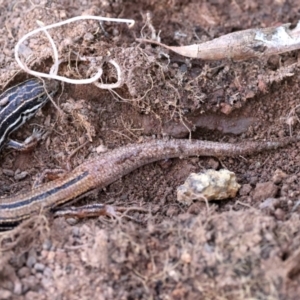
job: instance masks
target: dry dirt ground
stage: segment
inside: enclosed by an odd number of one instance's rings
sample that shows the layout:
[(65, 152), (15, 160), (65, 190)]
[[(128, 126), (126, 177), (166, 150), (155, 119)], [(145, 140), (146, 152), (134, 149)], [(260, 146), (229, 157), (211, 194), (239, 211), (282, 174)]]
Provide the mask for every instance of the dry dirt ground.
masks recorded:
[[(79, 220), (53, 218), (53, 214), (37, 216), (23, 223), (17, 229), (0, 234), (0, 299), (299, 299), (300, 228), (299, 209), (300, 152), (297, 144), (282, 149), (253, 156), (224, 159), (206, 158), (173, 159), (148, 165), (137, 170), (106, 188), (80, 200), (80, 204), (99, 202), (127, 208), (138, 207), (148, 210), (146, 214), (129, 211), (116, 220), (104, 217)], [(80, 62), (77, 56), (94, 57), (101, 63), (111, 57), (120, 64), (124, 77), (123, 86), (113, 91), (101, 90), (93, 85), (62, 85), (54, 99), (62, 110), (62, 114), (50, 103), (33, 119), (12, 137), (22, 140), (31, 133), (33, 126), (46, 130), (48, 134), (35, 150), (26, 154), (6, 149), (1, 152), (0, 187), (2, 196), (10, 195), (30, 189), (34, 182), (45, 169), (65, 168), (69, 155), (78, 147), (82, 146), (71, 159), (72, 167), (79, 165), (100, 150), (155, 138), (191, 138), (235, 143), (244, 140), (266, 141), (299, 134), (299, 51), (278, 56), (237, 62), (230, 60), (207, 62), (183, 57), (157, 46), (138, 43), (135, 39), (141, 37), (150, 38), (159, 34), (163, 43), (170, 45), (188, 45), (205, 41), (239, 30), (289, 23), (293, 26), (299, 21), (300, 2), (292, 0), (228, 1), (145, 0), (141, 1), (106, 0), (64, 1), (15, 1), (1, 0), (0, 12), (0, 86), (1, 90), (25, 80), (29, 76), (16, 65), (13, 52), (14, 44), (27, 32), (37, 27), (36, 19), (48, 24), (83, 14), (136, 19), (136, 25), (130, 29), (125, 25), (84, 21), (50, 30), (63, 60), (58, 73), (73, 78), (86, 78), (90, 62)], [(211, 168), (220, 169), (224, 166), (237, 175), (241, 188), (236, 198), (212, 203), (195, 202), (189, 207), (180, 205), (176, 199), (176, 187), (184, 182), (189, 173)], [(28, 63), (33, 69), (48, 72), (52, 62), (52, 51), (46, 38), (41, 34), (31, 38), (22, 51), (28, 51)], [(117, 79), (114, 69), (104, 62), (104, 81), (111, 84)]]

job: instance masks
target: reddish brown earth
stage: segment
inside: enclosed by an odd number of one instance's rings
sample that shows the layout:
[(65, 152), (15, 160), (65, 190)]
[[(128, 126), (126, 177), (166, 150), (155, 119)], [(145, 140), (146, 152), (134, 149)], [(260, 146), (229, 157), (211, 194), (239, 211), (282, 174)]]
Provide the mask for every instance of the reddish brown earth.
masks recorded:
[[(146, 209), (149, 213), (126, 211), (121, 219), (115, 220), (104, 217), (80, 220), (54, 219), (52, 214), (32, 218), (13, 231), (0, 234), (0, 299), (299, 299), (300, 227), (299, 208), (300, 151), (297, 143), (283, 149), (248, 157), (238, 157), (220, 160), (214, 157), (204, 158), (175, 159), (154, 163), (141, 168), (93, 195), (80, 200), (80, 204), (99, 202), (127, 208), (138, 207)], [(132, 28), (112, 23), (103, 23), (103, 30), (96, 21), (82, 21), (50, 31), (58, 47), (60, 57), (66, 59), (59, 68), (60, 75), (76, 78), (87, 78), (89, 63), (79, 62), (75, 53), (88, 57), (96, 57), (100, 63), (109, 58), (116, 59), (124, 73), (124, 84), (113, 93), (90, 85), (63, 85), (54, 99), (65, 114), (60, 115), (51, 102), (31, 121), (14, 135), (15, 139), (22, 140), (30, 134), (33, 126), (47, 130), (48, 135), (32, 153), (25, 154), (6, 149), (1, 154), (0, 185), (2, 195), (10, 195), (30, 189), (34, 182), (45, 169), (65, 168), (69, 155), (80, 146), (84, 145), (71, 160), (73, 168), (93, 155), (101, 144), (110, 149), (130, 143), (142, 142), (150, 138), (189, 138), (233, 143), (245, 140), (267, 141), (299, 133), (299, 74), (298, 51), (276, 56), (237, 62), (230, 60), (208, 62), (182, 57), (158, 46), (138, 43), (134, 39), (159, 34), (164, 44), (178, 46), (199, 43), (239, 30), (290, 23), (295, 27), (299, 18), (300, 4), (295, 1), (178, 1), (42, 1), (12, 2), (4, 0), (1, 6), (0, 23), (1, 66), (0, 83), (2, 90), (29, 77), (14, 62), (13, 47), (26, 32), (37, 28), (36, 19), (48, 24), (82, 14), (135, 19), (137, 24)], [(184, 182), (189, 173), (222, 166), (236, 173), (241, 188), (236, 198), (210, 203), (208, 209), (204, 203), (196, 202), (189, 207), (180, 205), (176, 199), (176, 187)], [(30, 39), (27, 47), (33, 51), (28, 63), (33, 69), (48, 72), (52, 64), (51, 48), (43, 34)], [(116, 80), (115, 71), (105, 62), (103, 80), (110, 84)], [(123, 216), (128, 214), (133, 220), (129, 220)]]

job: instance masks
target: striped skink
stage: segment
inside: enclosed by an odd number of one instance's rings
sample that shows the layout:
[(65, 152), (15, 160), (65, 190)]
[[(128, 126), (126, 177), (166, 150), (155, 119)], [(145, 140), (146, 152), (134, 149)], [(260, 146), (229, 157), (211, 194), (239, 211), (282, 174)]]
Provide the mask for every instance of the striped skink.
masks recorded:
[(43, 83), (43, 82), (37, 79), (30, 79), (20, 84), (13, 86), (0, 95), (0, 150), (5, 146), (11, 147), (20, 150), (26, 149), (26, 145), (9, 139), (8, 138), (10, 134), (21, 126), (28, 120), (35, 115), (35, 114), (49, 99), (45, 89), (46, 88), (51, 96), (58, 90), (58, 84), (54, 81), (49, 81), (45, 82), (45, 88)]
[(214, 156), (218, 157), (246, 155), (268, 150), (279, 148), (300, 140), (299, 137), (291, 137), (272, 142), (247, 142), (236, 144), (221, 143), (205, 141), (191, 140), (155, 140), (141, 144), (133, 144), (116, 149), (89, 160), (75, 168), (75, 169), (56, 180), (43, 184), (32, 190), (15, 196), (0, 199), (0, 226), (9, 226), (13, 223), (17, 223), (33, 215), (48, 211), (81, 195), (96, 188), (103, 188), (108, 185), (134, 170), (146, 164), (167, 158), (195, 156)]

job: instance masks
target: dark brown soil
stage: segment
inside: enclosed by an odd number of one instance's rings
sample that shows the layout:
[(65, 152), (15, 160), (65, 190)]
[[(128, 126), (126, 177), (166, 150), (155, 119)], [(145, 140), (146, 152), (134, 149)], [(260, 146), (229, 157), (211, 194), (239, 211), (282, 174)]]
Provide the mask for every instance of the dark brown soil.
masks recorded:
[[(207, 158), (172, 159), (144, 166), (106, 188), (80, 200), (79, 204), (98, 202), (126, 208), (138, 207), (146, 209), (148, 213), (125, 211), (133, 220), (123, 217), (115, 221), (106, 217), (77, 220), (54, 218), (52, 214), (34, 217), (23, 223), (15, 230), (0, 234), (0, 299), (299, 299), (300, 227), (299, 208), (300, 152), (297, 143), (283, 149), (248, 157), (239, 157), (227, 159)], [(278, 56), (237, 62), (230, 60), (207, 62), (180, 56), (158, 46), (138, 43), (135, 39), (140, 37), (149, 38), (159, 34), (164, 44), (178, 46), (199, 43), (239, 30), (290, 23), (295, 27), (299, 18), (300, 4), (296, 1), (187, 1), (183, 0), (165, 1), (32, 1), (12, 3), (6, 0), (1, 4), (0, 25), (0, 42), (2, 49), (0, 56), (0, 85), (3, 90), (29, 77), (15, 64), (13, 46), (27, 32), (37, 27), (36, 19), (48, 24), (79, 15), (95, 15), (133, 19), (137, 22), (131, 30), (125, 24), (103, 23), (102, 29), (97, 21), (81, 21), (50, 31), (64, 60), (58, 73), (71, 78), (87, 78), (89, 63), (78, 61), (78, 56), (96, 57), (100, 63), (112, 58), (118, 62), (124, 75), (124, 84), (113, 92), (99, 89), (93, 85), (63, 85), (54, 99), (65, 114), (59, 114), (56, 108), (50, 103), (31, 121), (13, 135), (13, 139), (24, 140), (36, 126), (47, 131), (48, 135), (33, 152), (25, 154), (6, 149), (1, 152), (0, 187), (2, 196), (11, 195), (31, 189), (34, 182), (45, 169), (66, 168), (68, 156), (77, 148), (84, 145), (71, 160), (73, 169), (102, 148), (115, 148), (129, 143), (142, 142), (149, 138), (191, 138), (233, 143), (245, 140), (274, 140), (291, 135), (297, 135), (299, 130), (299, 73), (298, 50)], [(189, 207), (180, 205), (176, 199), (176, 189), (191, 173), (211, 168), (219, 170), (222, 166), (236, 173), (241, 188), (236, 198), (208, 203), (195, 202)], [(28, 63), (33, 69), (48, 72), (53, 62), (51, 49), (46, 38), (41, 34), (30, 39), (27, 47), (33, 51)], [(103, 80), (112, 84), (116, 79), (115, 70), (105, 62)]]

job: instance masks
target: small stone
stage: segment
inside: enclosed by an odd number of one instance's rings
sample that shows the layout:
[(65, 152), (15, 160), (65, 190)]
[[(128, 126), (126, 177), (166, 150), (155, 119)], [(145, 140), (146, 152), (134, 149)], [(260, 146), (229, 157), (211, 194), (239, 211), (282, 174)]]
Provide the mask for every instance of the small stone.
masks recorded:
[(196, 203), (192, 203), (190, 207), (188, 208), (187, 212), (194, 215), (198, 215), (202, 212), (200, 211), (205, 211), (207, 209), (206, 204), (205, 202), (194, 202)]
[(43, 273), (45, 277), (52, 278), (53, 277), (53, 273), (51, 268), (47, 267), (45, 268)]
[(13, 293), (17, 295), (21, 295), (22, 293), (22, 285), (21, 281), (17, 280), (16, 281), (14, 284), (14, 286)]
[(298, 198), (299, 194), (299, 191), (291, 191), (288, 193), (288, 197), (293, 199), (294, 198)]
[(40, 280), (39, 281), (43, 278), (43, 274), (39, 272), (38, 271), (35, 275), (36, 279)]
[(183, 252), (180, 258), (183, 263), (187, 264), (191, 263), (191, 255), (187, 252)]
[(4, 289), (0, 289), (0, 299), (2, 300), (2, 299), (4, 300), (9, 299), (13, 299), (11, 298), (12, 296), (12, 292), (11, 292), (8, 290)]
[[(187, 293), (187, 287), (176, 287), (172, 292), (171, 296), (173, 300), (174, 299), (184, 299), (186, 297)], [(178, 279), (177, 281), (179, 281)]]
[(36, 275), (37, 271), (33, 268), (31, 268), (31, 275)]
[(206, 201), (215, 200), (221, 200), (235, 197), (240, 185), (237, 183), (235, 174), (225, 169), (222, 169), (218, 171), (211, 169), (204, 171), (197, 174), (193, 173), (192, 172), (186, 180), (185, 183), (177, 188), (177, 201), (186, 205), (191, 205), (193, 202), (193, 200), (208, 200)]
[(213, 158), (209, 158), (208, 163), (207, 161), (207, 166), (211, 169), (217, 170), (219, 167), (219, 161), (217, 159)]
[(254, 97), (256, 94), (255, 95), (254, 91), (251, 90), (247, 90), (245, 97), (246, 99), (250, 99)]
[(51, 248), (52, 244), (51, 240), (47, 239), (43, 244), (43, 246), (42, 246), (44, 250), (48, 250), (48, 252)]
[(22, 278), (25, 277), (29, 276), (30, 274), (30, 269), (27, 267), (22, 267), (22, 268), (18, 270), (18, 277)]
[(283, 194), (284, 193), (288, 193), (290, 190), (290, 186), (287, 184), (283, 184), (281, 188), (281, 193)]
[(221, 103), (221, 112), (225, 114), (226, 115), (228, 115), (232, 112), (233, 108), (232, 106), (226, 103)]
[(27, 267), (31, 269), (35, 264), (36, 262), (36, 257), (31, 255), (32, 256), (29, 256), (26, 262)]
[(77, 227), (73, 227), (72, 230), (72, 235), (75, 237), (80, 237), (80, 228), (76, 226)]
[(180, 71), (180, 72), (184, 73), (187, 72), (187, 68), (188, 68), (186, 64), (182, 64), (179, 69)]
[(89, 33), (86, 33), (83, 37), (84, 40), (88, 42), (89, 42), (93, 41), (94, 37), (94, 35), (93, 34), (88, 32)]
[(53, 285), (53, 281), (50, 279), (45, 277), (41, 279), (41, 283), (45, 289), (47, 289), (51, 286)]
[(45, 268), (45, 265), (41, 263), (37, 263), (34, 265), (34, 269), (39, 272), (43, 272)]
[(178, 281), (179, 281), (181, 276), (179, 272), (179, 271), (172, 269), (170, 270), (169, 270), (167, 274), (169, 275), (167, 276), (170, 276), (173, 280)]
[(276, 184), (280, 184), (284, 178), (285, 179), (288, 175), (286, 173), (279, 169), (276, 169), (272, 178), (273, 183)]
[(277, 186), (272, 182), (265, 182), (263, 183), (258, 183), (255, 188), (254, 191), (253, 197), (254, 201), (258, 202), (263, 201), (268, 198), (275, 198), (276, 195), (278, 191), (278, 186)]
[(46, 259), (48, 255), (48, 252), (50, 252), (46, 250), (42, 250), (39, 257), (39, 261), (44, 261), (44, 259)]
[(76, 224), (80, 221), (79, 220), (78, 218), (68, 217), (67, 219), (66, 217), (66, 221), (70, 226), (71, 224), (71, 226)]
[(280, 208), (278, 208), (276, 209), (274, 214), (277, 219), (283, 221), (285, 218), (285, 212)]
[(31, 275), (27, 277), (26, 277), (21, 280), (23, 286), (23, 290), (32, 290), (34, 291), (38, 289), (38, 284), (37, 286), (38, 280), (35, 276)]
[(249, 184), (243, 184), (239, 191), (239, 193), (241, 196), (245, 196), (249, 195), (249, 194), (252, 190), (252, 186)]
[(18, 181), (22, 180), (28, 176), (28, 172), (26, 171), (22, 171), (24, 172), (21, 172), (15, 175), (14, 178), (17, 182)]
[(41, 298), (41, 294), (37, 292), (32, 291), (28, 291), (25, 296), (25, 298), (26, 300), (39, 299)]
[(113, 28), (113, 33), (112, 31), (113, 36), (118, 36), (119, 34), (119, 30), (117, 28)]
[(48, 253), (47, 260), (51, 262), (54, 261), (55, 255), (56, 257), (56, 252), (54, 251), (49, 251)]

